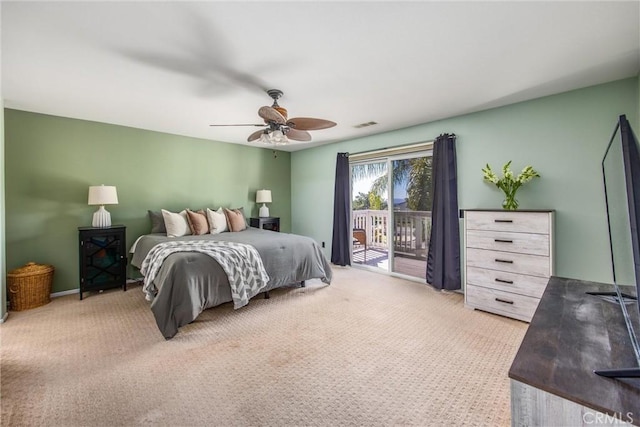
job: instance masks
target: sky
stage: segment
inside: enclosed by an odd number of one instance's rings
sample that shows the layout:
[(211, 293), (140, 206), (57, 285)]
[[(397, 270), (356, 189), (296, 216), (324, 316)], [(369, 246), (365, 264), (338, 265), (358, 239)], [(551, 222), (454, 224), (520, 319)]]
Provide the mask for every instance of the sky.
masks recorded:
[[(352, 182), (352, 199), (361, 192), (367, 194), (370, 189), (373, 182), (377, 177), (371, 178), (355, 181)], [(400, 199), (404, 200), (406, 197), (406, 191), (407, 183), (405, 182), (394, 184), (394, 199)], [(383, 198), (386, 200), (387, 196), (386, 191)]]

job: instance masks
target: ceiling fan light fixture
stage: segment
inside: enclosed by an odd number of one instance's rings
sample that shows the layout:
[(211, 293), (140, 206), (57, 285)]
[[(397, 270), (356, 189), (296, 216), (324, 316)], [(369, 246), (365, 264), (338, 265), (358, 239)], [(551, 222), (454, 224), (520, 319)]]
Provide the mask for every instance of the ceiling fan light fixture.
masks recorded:
[(275, 145), (287, 145), (290, 141), (285, 134), (281, 129), (270, 130), (266, 128), (257, 140), (257, 142), (266, 144)]
[(262, 133), (258, 141), (257, 142), (270, 144), (271, 143), (269, 135), (267, 131), (266, 131)]
[(271, 142), (272, 143), (276, 145), (283, 145), (288, 143), (289, 141), (285, 134), (280, 130), (278, 129), (270, 133), (269, 138)]

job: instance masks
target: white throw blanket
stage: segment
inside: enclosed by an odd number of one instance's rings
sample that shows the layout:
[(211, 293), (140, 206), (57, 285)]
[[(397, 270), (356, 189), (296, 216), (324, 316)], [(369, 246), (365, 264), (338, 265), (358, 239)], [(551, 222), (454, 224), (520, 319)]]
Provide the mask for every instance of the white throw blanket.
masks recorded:
[(158, 244), (151, 249), (143, 261), (140, 270), (144, 277), (144, 283), (143, 290), (146, 295), (146, 299), (152, 301), (158, 291), (153, 282), (164, 261), (170, 254), (178, 252), (199, 252), (209, 255), (218, 262), (228, 276), (235, 310), (247, 304), (249, 300), (267, 286), (269, 279), (258, 251), (251, 245), (233, 242), (219, 241), (172, 241)]

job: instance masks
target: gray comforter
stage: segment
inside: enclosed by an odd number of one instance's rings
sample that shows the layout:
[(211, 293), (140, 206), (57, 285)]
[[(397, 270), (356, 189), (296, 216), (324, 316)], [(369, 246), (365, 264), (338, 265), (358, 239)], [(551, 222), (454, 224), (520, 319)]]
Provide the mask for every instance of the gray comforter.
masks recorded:
[[(218, 262), (206, 254), (195, 252), (181, 252), (172, 254), (166, 258), (153, 283), (159, 291), (150, 306), (161, 332), (166, 339), (171, 338), (178, 332), (178, 328), (191, 322), (205, 309), (232, 301), (230, 285), (226, 274)], [(164, 235), (155, 234), (143, 236), (137, 241), (132, 261), (133, 265), (138, 268), (152, 247), (161, 242), (180, 240), (206, 240), (239, 242), (254, 246), (262, 259), (265, 269), (270, 279), (265, 291), (318, 277), (325, 283), (330, 283), (332, 276), (331, 268), (317, 243), (311, 238), (292, 234), (280, 233), (253, 228), (249, 228), (240, 232), (227, 232), (214, 235), (186, 236), (178, 238), (170, 238)]]

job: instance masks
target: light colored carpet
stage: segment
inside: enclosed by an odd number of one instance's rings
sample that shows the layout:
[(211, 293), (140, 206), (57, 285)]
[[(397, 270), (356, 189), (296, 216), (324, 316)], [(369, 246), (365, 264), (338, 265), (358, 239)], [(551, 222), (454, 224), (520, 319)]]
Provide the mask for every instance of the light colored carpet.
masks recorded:
[(334, 283), (329, 287), (314, 279), (307, 287), (276, 290), (268, 301), (259, 296), (247, 306), (234, 312), (231, 303), (206, 311), (168, 342), (161, 336), (139, 286), (90, 295), (80, 302), (76, 294), (55, 299), (46, 306), (22, 312), (11, 312), (7, 322), (1, 326), (1, 413), (3, 426), (61, 425), (66, 426), (158, 425), (189, 426), (220, 425), (283, 426), (508, 425), (510, 420), (508, 369), (527, 328), (524, 323), (464, 308), (461, 294), (437, 292), (425, 285), (352, 268), (335, 268)]

